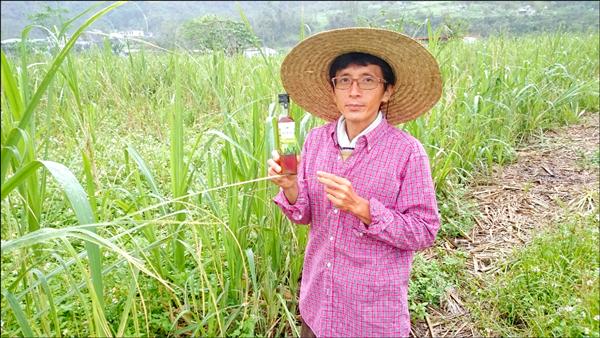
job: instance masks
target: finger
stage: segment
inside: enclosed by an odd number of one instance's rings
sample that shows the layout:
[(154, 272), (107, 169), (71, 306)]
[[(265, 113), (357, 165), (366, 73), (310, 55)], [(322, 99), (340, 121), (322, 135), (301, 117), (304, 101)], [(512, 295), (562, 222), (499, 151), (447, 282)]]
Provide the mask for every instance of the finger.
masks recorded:
[(318, 180), (327, 187), (333, 189), (338, 189), (339, 187), (339, 185), (331, 179), (323, 177), (317, 177)]
[(274, 168), (269, 168), (268, 173), (269, 176), (277, 176), (273, 178), (279, 180), (280, 178), (281, 173), (280, 175), (280, 173), (275, 171)]
[(275, 149), (273, 150), (272, 151), (272, 156), (273, 160), (277, 161), (277, 159), (278, 161), (280, 157), (276, 149)]
[(342, 209), (343, 205), (339, 199), (332, 195), (327, 195), (327, 196), (329, 200), (335, 208)]
[(345, 195), (344, 194), (340, 194), (340, 192), (336, 190), (328, 188), (325, 189), (325, 190), (327, 194), (331, 195), (337, 199), (339, 200), (343, 199)]
[(318, 177), (321, 177), (330, 178), (335, 175), (322, 171), (317, 171), (316, 173)]
[(329, 173), (321, 171), (317, 171), (317, 176), (324, 177), (329, 179), (334, 182), (338, 184), (347, 185), (351, 185), (350, 181), (342, 177)]
[(343, 192), (345, 193), (350, 191), (352, 187), (344, 184), (340, 184), (337, 182), (333, 180), (328, 178), (318, 177), (318, 180), (322, 183), (327, 187), (339, 192)]
[(275, 171), (273, 172), (280, 173), (281, 171), (281, 166), (276, 163), (273, 159), (269, 159), (267, 162), (270, 168), (271, 168)]

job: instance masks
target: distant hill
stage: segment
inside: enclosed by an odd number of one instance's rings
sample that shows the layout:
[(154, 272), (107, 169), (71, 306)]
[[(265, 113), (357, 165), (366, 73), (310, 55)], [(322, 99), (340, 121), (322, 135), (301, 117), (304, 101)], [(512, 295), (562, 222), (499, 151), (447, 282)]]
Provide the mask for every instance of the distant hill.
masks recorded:
[[(558, 29), (569, 31), (599, 31), (599, 1), (549, 1), (545, 2), (515, 1), (508, 2), (502, 1), (346, 1), (342, 2), (324, 1), (260, 1), (252, 2), (242, 1), (238, 3), (229, 1), (199, 2), (177, 1), (138, 1), (127, 3), (95, 23), (92, 27), (107, 32), (123, 30), (141, 30), (152, 34), (157, 43), (167, 46), (177, 41), (177, 31), (182, 23), (193, 18), (211, 14), (240, 20), (239, 8), (247, 16), (255, 32), (265, 45), (275, 48), (289, 47), (298, 41), (301, 27), (305, 28), (306, 35), (327, 29), (359, 25), (386, 26), (400, 30), (412, 36), (427, 35), (423, 23), (428, 17), (434, 26), (445, 24), (464, 35), (486, 36), (500, 33), (517, 34), (545, 31), (554, 31)], [(1, 40), (19, 37), (23, 28), (32, 22), (32, 16), (38, 14), (38, 18), (49, 24), (72, 17), (99, 1), (1, 1)], [(43, 37), (42, 30), (34, 30), (31, 37)]]

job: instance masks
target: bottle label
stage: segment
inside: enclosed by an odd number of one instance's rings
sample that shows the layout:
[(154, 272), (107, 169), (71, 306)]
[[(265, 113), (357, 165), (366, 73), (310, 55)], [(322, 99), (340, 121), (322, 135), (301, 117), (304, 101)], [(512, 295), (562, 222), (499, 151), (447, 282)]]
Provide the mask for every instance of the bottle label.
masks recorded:
[(290, 154), (295, 153), (296, 144), (295, 135), (295, 122), (282, 122), (278, 124), (281, 150), (282, 154)]

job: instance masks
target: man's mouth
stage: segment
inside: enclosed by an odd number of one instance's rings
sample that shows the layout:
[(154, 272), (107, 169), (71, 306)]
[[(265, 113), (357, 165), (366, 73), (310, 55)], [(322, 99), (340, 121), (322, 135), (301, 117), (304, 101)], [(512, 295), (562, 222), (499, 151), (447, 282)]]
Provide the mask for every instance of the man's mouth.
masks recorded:
[(356, 104), (347, 104), (346, 107), (351, 111), (355, 111), (360, 110), (364, 108), (364, 105)]

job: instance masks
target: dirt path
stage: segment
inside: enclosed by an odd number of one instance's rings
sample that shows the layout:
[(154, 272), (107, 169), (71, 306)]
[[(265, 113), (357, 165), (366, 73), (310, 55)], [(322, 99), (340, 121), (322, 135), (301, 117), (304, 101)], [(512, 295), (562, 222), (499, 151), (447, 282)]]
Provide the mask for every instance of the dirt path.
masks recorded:
[[(543, 136), (532, 140), (529, 144), (517, 151), (517, 161), (509, 166), (495, 168), (491, 176), (474, 182), (471, 186), (469, 195), (477, 204), (482, 215), (475, 220), (477, 224), (467, 236), (442, 243), (446, 250), (462, 250), (468, 253), (467, 269), (470, 274), (477, 278), (484, 274), (492, 274), (512, 251), (527, 244), (535, 233), (557, 221), (568, 212), (593, 212), (593, 193), (598, 191), (599, 181), (598, 157), (600, 113), (589, 113), (582, 119), (583, 123), (545, 132)], [(417, 337), (487, 336), (494, 333), (478, 331), (462, 301), (466, 297), (459, 286), (446, 293), (439, 308), (429, 308), (427, 320), (415, 323), (412, 334)]]

